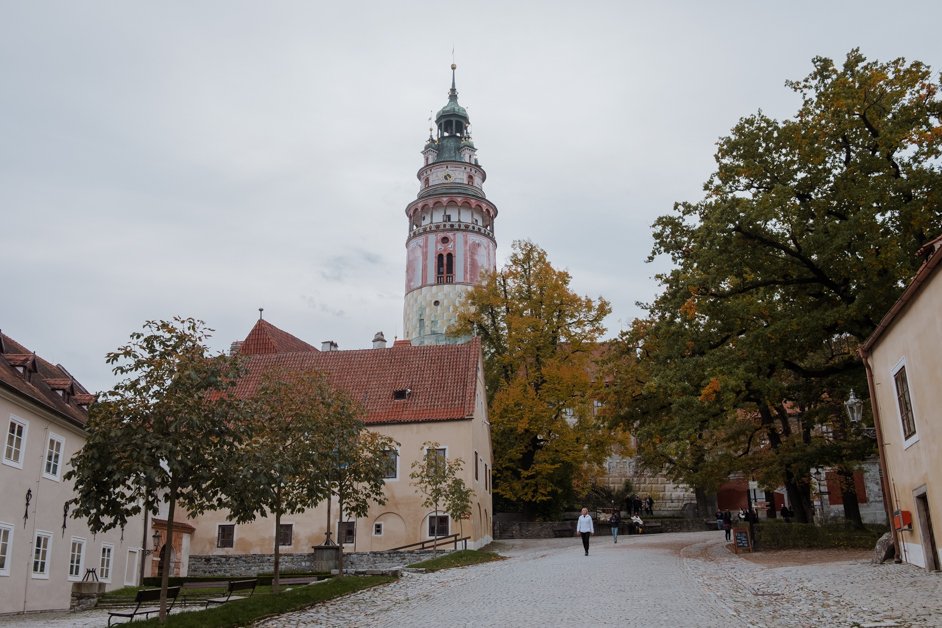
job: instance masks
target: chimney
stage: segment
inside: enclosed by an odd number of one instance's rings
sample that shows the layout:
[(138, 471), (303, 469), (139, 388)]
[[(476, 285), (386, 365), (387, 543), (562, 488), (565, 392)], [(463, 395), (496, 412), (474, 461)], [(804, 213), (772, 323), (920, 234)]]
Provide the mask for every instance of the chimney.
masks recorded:
[(239, 353), (244, 341), (233, 341), (230, 346), (230, 350), (229, 351), (230, 355), (235, 355)]
[(327, 352), (339, 350), (339, 346), (336, 342), (332, 340), (322, 341), (321, 351)]
[(372, 345), (374, 349), (386, 349), (386, 340), (382, 331), (378, 331), (374, 336), (372, 341)]

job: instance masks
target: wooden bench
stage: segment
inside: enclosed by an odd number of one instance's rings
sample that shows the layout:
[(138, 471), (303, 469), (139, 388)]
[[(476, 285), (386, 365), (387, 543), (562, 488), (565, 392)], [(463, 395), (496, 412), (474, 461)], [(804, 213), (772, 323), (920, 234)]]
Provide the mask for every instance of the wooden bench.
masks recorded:
[[(124, 617), (129, 618), (129, 623), (133, 621), (136, 616), (144, 616), (146, 620), (150, 614), (159, 613), (159, 608), (142, 608), (144, 605), (149, 606), (155, 603), (159, 604), (161, 589), (142, 589), (137, 592), (135, 599), (136, 606), (131, 612), (109, 611), (108, 625), (110, 628), (113, 617)], [(169, 602), (166, 611), (169, 614), (179, 594), (181, 587), (167, 587), (167, 598)]]
[[(227, 594), (223, 597), (210, 598), (206, 600), (206, 609), (212, 604), (220, 605), (231, 601), (248, 598), (253, 594), (258, 582), (257, 578), (255, 579), (229, 581), (227, 589)], [(245, 591), (250, 590), (249, 595), (233, 595), (239, 591)]]

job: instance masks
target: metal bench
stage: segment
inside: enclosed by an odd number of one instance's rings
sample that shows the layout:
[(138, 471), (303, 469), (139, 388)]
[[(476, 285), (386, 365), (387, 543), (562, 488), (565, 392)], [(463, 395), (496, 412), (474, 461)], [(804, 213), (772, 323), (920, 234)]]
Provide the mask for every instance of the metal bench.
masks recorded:
[[(213, 604), (217, 605), (224, 604), (230, 601), (249, 598), (253, 594), (258, 582), (257, 577), (256, 579), (229, 581), (227, 589), (227, 594), (223, 597), (210, 598), (206, 600), (206, 608)], [(233, 595), (238, 591), (245, 591), (250, 590), (249, 595)]]
[[(124, 617), (129, 619), (129, 623), (133, 621), (136, 616), (144, 616), (146, 620), (150, 614), (158, 613), (160, 608), (141, 608), (146, 605), (149, 606), (156, 602), (159, 604), (161, 589), (143, 589), (138, 591), (135, 598), (136, 607), (130, 612), (118, 611), (109, 611), (109, 618), (107, 624), (110, 628), (112, 620), (116, 617)], [(169, 614), (172, 609), (181, 588), (178, 586), (167, 588), (167, 598), (169, 602), (166, 612)]]

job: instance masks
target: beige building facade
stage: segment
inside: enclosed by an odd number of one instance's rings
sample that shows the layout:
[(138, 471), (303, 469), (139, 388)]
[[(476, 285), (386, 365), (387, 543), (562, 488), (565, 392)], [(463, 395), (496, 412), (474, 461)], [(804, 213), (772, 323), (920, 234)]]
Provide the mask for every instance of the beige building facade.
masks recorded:
[[(249, 360), (246, 381), (257, 382), (261, 372), (272, 367), (324, 372), (333, 385), (364, 401), (366, 428), (392, 438), (399, 444), (385, 482), (386, 504), (372, 506), (367, 516), (355, 519), (339, 512), (335, 498), (330, 506), (330, 520), (326, 501), (300, 514), (282, 516), (279, 538), (280, 554), (309, 554), (313, 547), (325, 543), (329, 529), (332, 540), (341, 544), (345, 553), (382, 551), (453, 534), (467, 538), (467, 548), (479, 548), (492, 541), (491, 446), (480, 341), (475, 339), (463, 344), (414, 346), (406, 340), (387, 348), (382, 340), (374, 341), (374, 349), (339, 351), (333, 343), (324, 343), (322, 352), (261, 319), (246, 339), (235, 346)], [(227, 511), (213, 511), (185, 521), (193, 529), (187, 540), (181, 573), (196, 573), (196, 563), (210, 556), (272, 555), (276, 533), (274, 517), (259, 518), (243, 525), (229, 519)], [(456, 522), (442, 512), (436, 513), (420, 504), (424, 500), (409, 478), (413, 463), (425, 455), (424, 442), (437, 442), (448, 460), (463, 460), (462, 480), (474, 491), (471, 517)], [(239, 394), (249, 395), (252, 391), (240, 384)]]
[(938, 270), (942, 260), (942, 238), (938, 238), (922, 250), (927, 259), (903, 294), (862, 347), (861, 354), (866, 364), (871, 398), (889, 500), (900, 557), (905, 561), (932, 570), (938, 570), (942, 561), (942, 404), (942, 278)]
[(86, 579), (98, 579), (109, 590), (139, 583), (143, 559), (144, 528), (143, 517), (132, 519), (126, 528), (92, 535), (84, 521), (68, 516), (69, 502), (74, 496), (72, 484), (63, 479), (69, 467), (69, 459), (84, 446), (88, 406), (95, 400), (63, 367), (47, 362), (7, 336), (0, 334), (0, 427), (4, 431), (0, 456), (0, 614), (69, 609), (73, 584)]

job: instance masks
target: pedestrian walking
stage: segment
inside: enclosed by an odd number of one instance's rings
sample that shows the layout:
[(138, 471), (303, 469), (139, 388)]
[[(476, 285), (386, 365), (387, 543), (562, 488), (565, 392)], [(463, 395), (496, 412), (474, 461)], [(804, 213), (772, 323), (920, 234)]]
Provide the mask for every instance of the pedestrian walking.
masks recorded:
[(621, 519), (620, 518), (620, 514), (616, 509), (612, 514), (609, 521), (611, 527), (611, 531), (614, 543), (617, 543), (619, 528)]
[(594, 524), (592, 518), (588, 513), (588, 508), (582, 508), (580, 517), (577, 522), (576, 531), (582, 536), (582, 541), (586, 557), (589, 553), (589, 541), (590, 535), (594, 533)]
[(653, 516), (653, 512), (654, 500), (649, 494), (646, 498), (645, 503), (647, 515)]
[(725, 533), (725, 540), (730, 542), (731, 538), (732, 518), (731, 512), (727, 510), (723, 513), (722, 518), (722, 526)]

